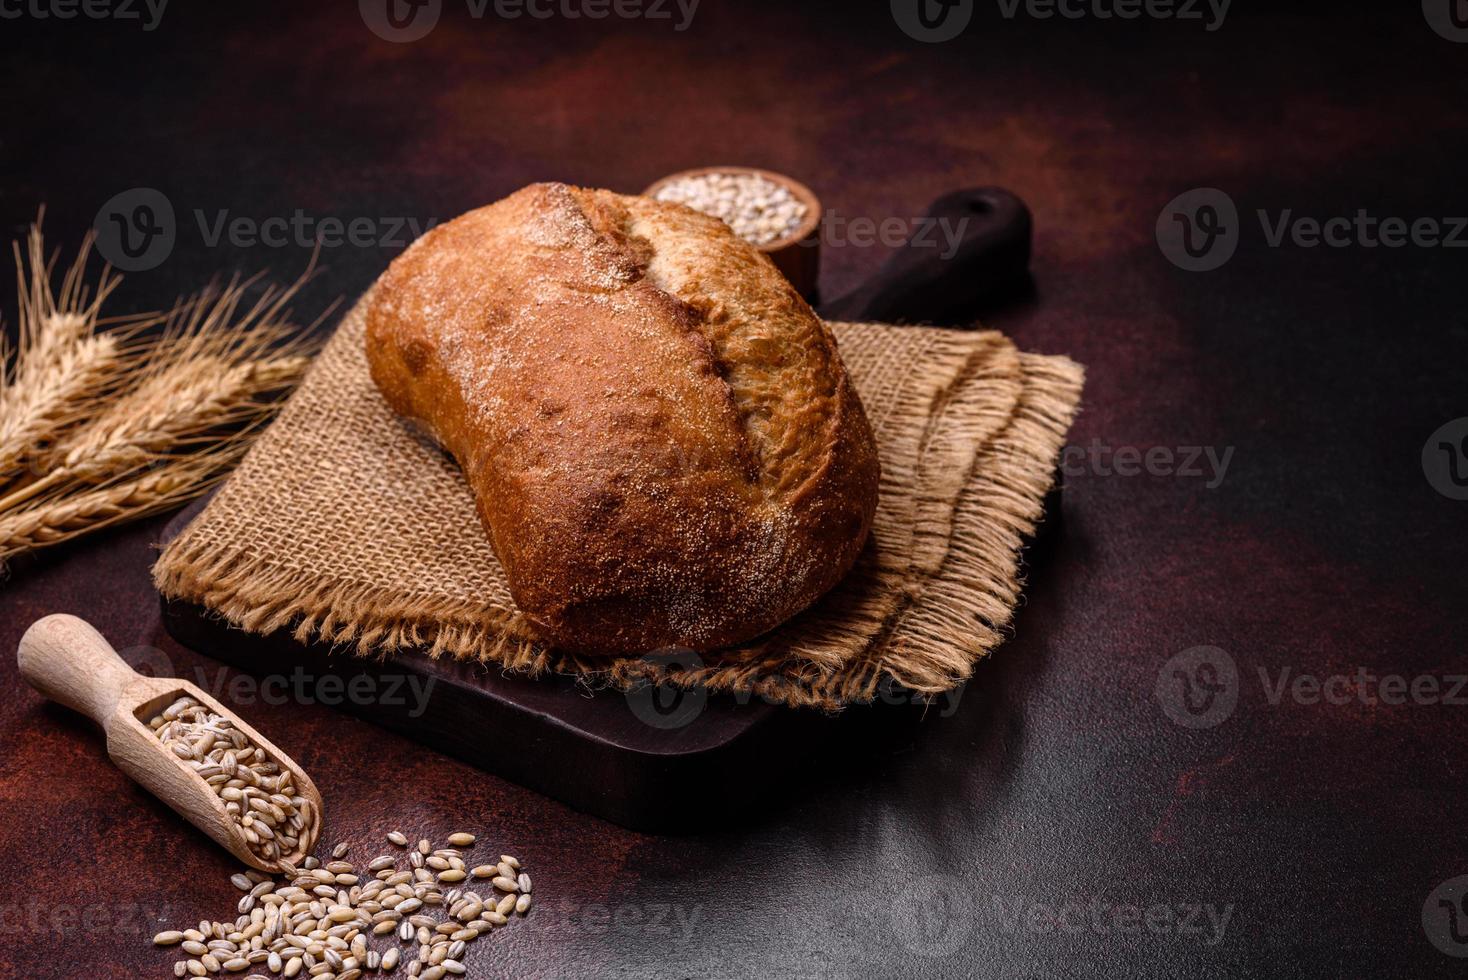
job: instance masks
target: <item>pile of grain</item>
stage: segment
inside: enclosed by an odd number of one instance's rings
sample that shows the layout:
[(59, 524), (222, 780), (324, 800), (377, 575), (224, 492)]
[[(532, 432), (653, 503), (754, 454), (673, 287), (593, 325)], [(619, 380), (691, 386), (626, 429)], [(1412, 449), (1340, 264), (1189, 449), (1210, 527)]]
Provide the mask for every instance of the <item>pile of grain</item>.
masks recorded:
[[(469, 867), (463, 853), (475, 843), (474, 835), (459, 832), (448, 837), (449, 847), (435, 849), (426, 838), (410, 848), (407, 837), (394, 830), (387, 838), (400, 850), (375, 857), (361, 869), (345, 859), (349, 845), (339, 844), (324, 865), (314, 857), (306, 858), (299, 869), (287, 862), (285, 883), (253, 871), (233, 876), (232, 882), (244, 893), (232, 922), (201, 921), (196, 928), (160, 932), (152, 941), (159, 946), (179, 945), (189, 957), (174, 964), (175, 977), (241, 973), (256, 966), (283, 977), (309, 976), (321, 980), (357, 980), (372, 972), (393, 972), (404, 963), (408, 977), (430, 980), (465, 974), (464, 956), (475, 939), (530, 911), (532, 882), (515, 857), (503, 854), (496, 863)], [(471, 879), (484, 881), (490, 890), (484, 895), (459, 884)], [(387, 949), (373, 949), (371, 943), (387, 944)]]

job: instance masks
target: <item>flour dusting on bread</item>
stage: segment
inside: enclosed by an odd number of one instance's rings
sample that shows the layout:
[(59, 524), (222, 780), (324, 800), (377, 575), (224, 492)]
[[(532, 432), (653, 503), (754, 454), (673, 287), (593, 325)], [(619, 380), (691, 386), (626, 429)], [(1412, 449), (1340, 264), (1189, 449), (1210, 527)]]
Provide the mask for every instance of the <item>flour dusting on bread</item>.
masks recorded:
[(367, 351), (375, 381), (394, 411), (422, 421), (462, 465), (518, 605), (551, 643), (581, 652), (630, 653), (670, 647), (710, 650), (758, 636), (807, 606), (848, 571), (866, 537), (876, 502), (878, 468), (872, 434), (829, 332), (768, 259), (718, 221), (679, 205), (556, 184), (539, 184), (434, 229), (396, 260), (376, 288), (368, 314)]

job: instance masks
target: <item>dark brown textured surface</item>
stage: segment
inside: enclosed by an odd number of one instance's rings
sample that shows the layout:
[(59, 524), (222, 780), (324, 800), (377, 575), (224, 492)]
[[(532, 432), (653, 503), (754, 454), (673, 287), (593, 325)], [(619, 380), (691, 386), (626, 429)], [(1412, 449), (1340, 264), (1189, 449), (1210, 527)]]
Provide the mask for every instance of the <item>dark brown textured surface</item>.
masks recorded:
[[(131, 277), (118, 301), (151, 308), (229, 267), (297, 272), (307, 250), (209, 244), (196, 218), (309, 215), (448, 217), (539, 178), (635, 189), (672, 170), (722, 159), (766, 165), (806, 180), (844, 218), (909, 215), (952, 186), (996, 184), (1017, 190), (1035, 212), (1035, 296), (990, 318), (1027, 348), (1071, 354), (1091, 369), (1077, 447), (1234, 447), (1226, 478), (1126, 475), (1072, 458), (1061, 532), (1034, 578), (1012, 642), (980, 670), (952, 716), (931, 715), (917, 739), (811, 784), (742, 830), (666, 840), (619, 831), (318, 705), (239, 703), (239, 710), (309, 769), (328, 801), (328, 839), (473, 828), (522, 857), (535, 875), (540, 910), (475, 953), (472, 976), (979, 975), (1010, 976), (1448, 976), (1462, 967), (1429, 944), (1419, 920), (1430, 891), (1468, 868), (1462, 831), (1465, 706), (1272, 702), (1257, 673), (1446, 676), (1462, 671), (1464, 505), (1432, 491), (1418, 460), (1429, 433), (1464, 413), (1462, 250), (1268, 248), (1256, 223), (1225, 269), (1185, 274), (1159, 255), (1152, 229), (1163, 204), (1189, 187), (1220, 186), (1245, 213), (1461, 215), (1468, 51), (1428, 30), (1416, 3), (1353, 14), (1331, 4), (1293, 14), (1239, 4), (1216, 33), (1186, 22), (1006, 20), (987, 6), (961, 40), (922, 46), (896, 30), (885, 6), (705, 2), (686, 33), (665, 22), (472, 21), (452, 12), (420, 43), (389, 46), (365, 31), (351, 4), (302, 10), (283, 4), (171, 7), (156, 32), (110, 22), (5, 20), (2, 214), (15, 235), (44, 200), (56, 239), (75, 240), (109, 196), (140, 184), (164, 190), (179, 216), (179, 242), (163, 266)], [(0, 976), (163, 977), (167, 960), (143, 940), (156, 926), (226, 912), (228, 860), (107, 765), (95, 734), (20, 685), (8, 660), (0, 717), (0, 858), (17, 887), (1, 902)], [(77, 612), (124, 646), (146, 637), (187, 677), (216, 667), (161, 640), (146, 571), (159, 521), (61, 550), (13, 573), (0, 592), (0, 649), (47, 611)], [(1175, 726), (1152, 695), (1167, 658), (1202, 643), (1229, 650), (1244, 679), (1236, 712), (1213, 729)], [(1046, 927), (1046, 910), (1092, 902), (1232, 905), (1225, 939)], [(313, 296), (357, 295), (396, 249), (330, 248)], [(839, 296), (882, 262), (882, 248), (825, 243), (823, 290)]]

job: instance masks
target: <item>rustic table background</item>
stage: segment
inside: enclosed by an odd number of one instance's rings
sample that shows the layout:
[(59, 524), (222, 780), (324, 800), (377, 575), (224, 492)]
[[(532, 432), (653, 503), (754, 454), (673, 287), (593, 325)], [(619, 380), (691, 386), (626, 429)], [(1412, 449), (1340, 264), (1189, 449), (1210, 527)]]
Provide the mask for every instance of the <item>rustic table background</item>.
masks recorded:
[[(1035, 292), (988, 317), (1029, 349), (1074, 355), (1091, 369), (1055, 543), (1035, 569), (1013, 640), (977, 672), (955, 713), (932, 712), (916, 739), (812, 781), (743, 827), (666, 839), (627, 832), (437, 755), (323, 705), (241, 699), (240, 711), (308, 768), (328, 801), (328, 841), (376, 842), (388, 828), (439, 836), (464, 827), (521, 856), (536, 878), (537, 911), (473, 950), (470, 976), (1435, 976), (1462, 972), (1423, 929), (1448, 922), (1433, 889), (1468, 870), (1462, 819), (1466, 707), (1447, 697), (1462, 667), (1466, 504), (1435, 490), (1420, 457), (1431, 432), (1465, 414), (1464, 252), (1444, 247), (1271, 247), (1255, 215), (1439, 217), (1465, 214), (1468, 46), (1438, 36), (1414, 2), (1365, 14), (1238, 4), (1217, 31), (1194, 19), (1043, 19), (981, 3), (961, 37), (930, 45), (904, 34), (886, 3), (831, 5), (704, 0), (685, 31), (672, 19), (473, 18), (451, 0), (435, 30), (413, 44), (382, 41), (353, 4), (170, 4), (153, 30), (124, 19), (38, 17), (67, 7), (37, 0), (0, 21), (0, 217), (14, 238), (45, 202), (51, 242), (71, 249), (111, 197), (143, 186), (163, 193), (177, 215), (169, 255), (127, 279), (116, 309), (157, 308), (223, 270), (300, 272), (310, 248), (211, 235), (220, 218), (365, 218), (369, 244), (328, 247), (302, 313), (364, 288), (406, 240), (393, 219), (442, 220), (540, 178), (636, 190), (667, 171), (718, 161), (769, 166), (804, 178), (835, 212), (824, 251), (828, 296), (859, 283), (884, 257), (849, 222), (913, 219), (930, 199), (956, 186), (996, 183), (1018, 191), (1036, 212)], [(164, 925), (223, 915), (234, 901), (228, 857), (110, 767), (94, 731), (23, 686), (8, 655), (0, 660), (0, 857), (11, 885), (0, 900), (0, 976), (165, 977), (170, 960), (145, 938)], [(152, 645), (184, 676), (228, 683), (235, 675), (163, 637), (147, 573), (162, 518), (48, 553), (0, 581), (0, 651), (49, 611), (82, 614), (121, 646)], [(1184, 272), (1160, 251), (1153, 229), (1170, 199), (1200, 186), (1224, 190), (1241, 213), (1238, 254), (1215, 272)], [(1236, 667), (1233, 712), (1175, 723), (1170, 658), (1206, 644)], [(1369, 703), (1379, 686), (1358, 669), (1442, 686), (1405, 704)], [(1301, 675), (1334, 685), (1335, 704), (1273, 685)], [(1187, 447), (1209, 447), (1228, 467), (1180, 468)], [(1150, 450), (1156, 462), (1130, 477), (1111, 464)]]

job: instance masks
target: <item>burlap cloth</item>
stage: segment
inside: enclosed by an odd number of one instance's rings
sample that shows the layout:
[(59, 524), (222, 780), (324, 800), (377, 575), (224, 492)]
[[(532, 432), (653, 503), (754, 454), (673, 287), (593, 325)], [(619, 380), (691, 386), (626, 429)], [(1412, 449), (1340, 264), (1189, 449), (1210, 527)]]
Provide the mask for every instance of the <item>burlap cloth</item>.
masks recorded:
[(363, 346), (364, 302), (349, 313), (279, 417), (196, 519), (164, 550), (153, 571), (163, 595), (201, 604), (244, 630), (265, 634), (288, 626), (300, 641), (325, 640), (370, 656), (410, 649), (481, 660), (535, 676), (547, 671), (576, 673), (595, 686), (661, 681), (827, 709), (872, 699), (886, 680), (928, 696), (953, 688), (999, 643), (1019, 595), (1019, 551), (1038, 520), (1081, 392), (1083, 368), (1066, 358), (1021, 353), (1000, 333), (838, 322), (831, 325), (875, 431), (882, 464), (881, 497), (870, 544), (846, 579), (812, 608), (757, 642), (699, 657), (579, 658), (537, 645), (518, 613), (474, 509), (470, 492), (453, 460), (393, 415), (370, 381)]

